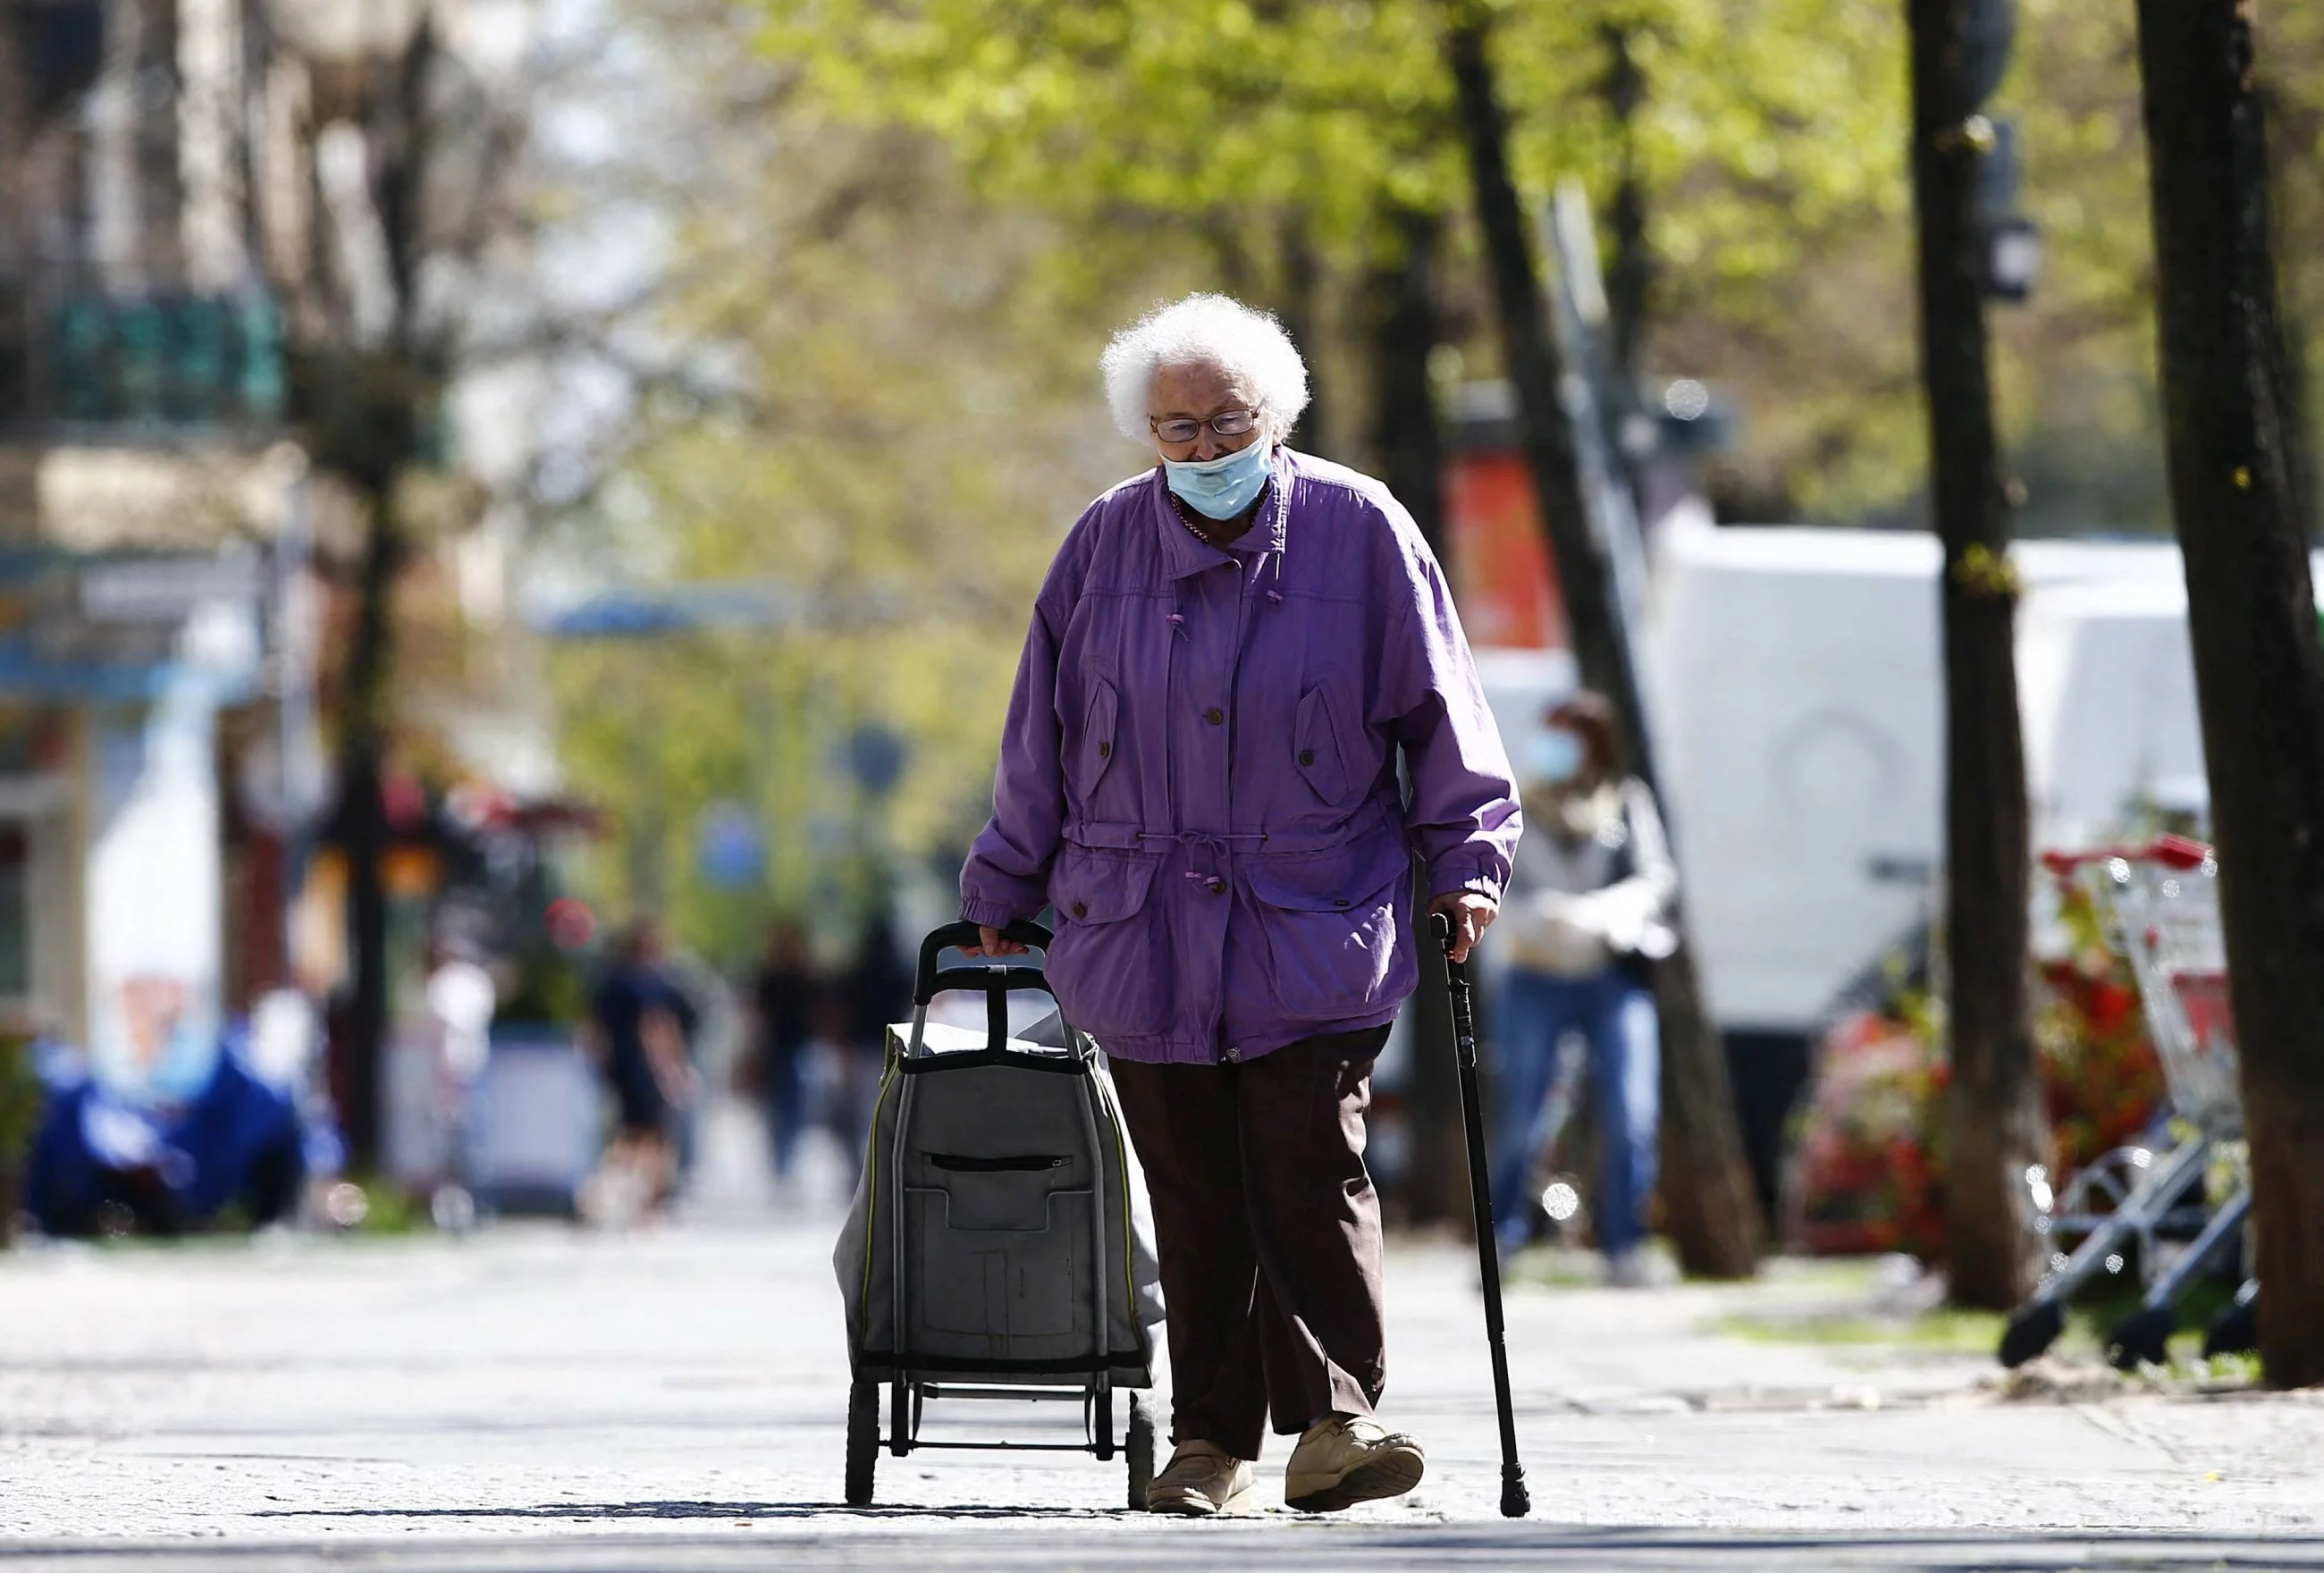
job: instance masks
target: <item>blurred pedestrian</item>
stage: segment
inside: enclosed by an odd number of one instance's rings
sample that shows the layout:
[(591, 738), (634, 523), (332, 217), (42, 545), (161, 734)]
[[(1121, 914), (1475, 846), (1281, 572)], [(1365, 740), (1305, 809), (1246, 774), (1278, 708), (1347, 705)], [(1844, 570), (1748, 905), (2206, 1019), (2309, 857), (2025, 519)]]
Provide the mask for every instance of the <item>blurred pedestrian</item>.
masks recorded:
[(913, 971), (902, 955), (890, 915), (883, 905), (875, 907), (863, 930), (846, 979), (847, 1012), (846, 1056), (833, 1104), (833, 1128), (850, 1165), (849, 1186), (851, 1192), (863, 1151), (890, 1025), (908, 1020), (912, 1011)]
[(757, 1055), (756, 1080), (763, 1102), (777, 1179), (788, 1182), (793, 1172), (807, 1123), (809, 1072), (807, 1044), (816, 1027), (817, 999), (823, 989), (801, 924), (786, 917), (770, 925), (764, 954), (752, 981)]
[(617, 1130), (590, 1189), (597, 1214), (612, 1222), (659, 1212), (670, 1201), (678, 1171), (674, 1118), (693, 1101), (696, 1083), (687, 1048), (696, 1015), (691, 1003), (667, 974), (660, 929), (649, 918), (632, 924), (617, 941), (614, 960), (592, 996), (595, 1046), (617, 1108)]
[(1645, 1209), (1655, 1184), (1660, 1035), (1648, 968), (1675, 947), (1670, 912), (1677, 887), (1676, 871), (1652, 794), (1642, 781), (1621, 773), (1614, 712), (1601, 696), (1584, 691), (1552, 709), (1523, 768), (1526, 835), (1517, 852), (1497, 944), (1508, 959), (1496, 1016), (1501, 1100), (1493, 1181), (1494, 1224), (1504, 1254), (1527, 1243), (1534, 1216), (1529, 1178), (1551, 1131), (1550, 1099), (1562, 1040), (1576, 1033), (1587, 1044), (1588, 1081), (1602, 1146), (1603, 1167), (1591, 1217), (1611, 1283), (1630, 1287), (1649, 1282), (1651, 1260), (1645, 1253)]
[(1114, 420), (1156, 463), (1093, 503), (1062, 545), (1036, 602), (1001, 742), (993, 811), (962, 873), (963, 915), (982, 927), (978, 954), (1013, 954), (999, 930), (1053, 903), (1059, 921), (1047, 970), (1067, 1016), (1104, 1048), (1155, 1206), (1173, 1374), (1175, 1455), (1148, 1497), (1157, 1512), (1204, 1514), (1245, 1509), (1265, 1428), (1296, 1436), (1284, 1486), (1292, 1507), (1323, 1512), (1411, 1490), (1425, 1467), (1421, 1445), (1372, 1418), (1386, 1375), (1379, 1203), (1363, 1159), (1372, 1064), (1418, 971), (1409, 921), (1413, 849), (1425, 860), (1430, 906), (1451, 916), (1462, 957), (1493, 917), (1521, 822), (1508, 765), (1440, 569), (1403, 507), (1377, 481), (1284, 446), (1308, 397), (1305, 363), (1275, 318), (1216, 295), (1165, 306), (1115, 336), (1102, 361)]

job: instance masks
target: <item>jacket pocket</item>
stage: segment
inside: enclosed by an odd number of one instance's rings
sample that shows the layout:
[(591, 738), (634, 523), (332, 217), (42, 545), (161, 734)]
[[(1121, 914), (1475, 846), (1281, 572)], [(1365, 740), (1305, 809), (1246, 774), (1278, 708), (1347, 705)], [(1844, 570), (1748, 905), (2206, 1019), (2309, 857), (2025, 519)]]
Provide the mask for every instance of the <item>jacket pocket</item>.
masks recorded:
[(1071, 744), (1072, 786), (1085, 807), (1110, 768), (1118, 748), (1118, 693), (1112, 685), (1102, 678), (1093, 683), (1080, 737)]
[(1402, 908), (1411, 895), (1411, 863), (1400, 836), (1390, 830), (1323, 852), (1251, 859), (1245, 867), (1266, 942), (1269, 979), (1284, 1011), (1296, 1020), (1326, 1022), (1360, 1016), (1394, 1001), (1400, 983), (1407, 988), (1413, 969), (1397, 966)]
[(1293, 737), (1294, 762), (1301, 776), (1323, 803), (1336, 806), (1344, 799), (1347, 789), (1347, 770), (1325, 685), (1319, 684), (1309, 689), (1297, 705)]
[(1109, 1035), (1148, 1035), (1166, 1030), (1170, 1022), (1169, 952), (1161, 913), (1149, 909), (1149, 897), (1158, 861), (1152, 855), (1092, 849), (1069, 843), (1060, 851), (1048, 889), (1056, 917), (1056, 939), (1047, 955), (1048, 979), (1068, 1022), (1103, 1043)]

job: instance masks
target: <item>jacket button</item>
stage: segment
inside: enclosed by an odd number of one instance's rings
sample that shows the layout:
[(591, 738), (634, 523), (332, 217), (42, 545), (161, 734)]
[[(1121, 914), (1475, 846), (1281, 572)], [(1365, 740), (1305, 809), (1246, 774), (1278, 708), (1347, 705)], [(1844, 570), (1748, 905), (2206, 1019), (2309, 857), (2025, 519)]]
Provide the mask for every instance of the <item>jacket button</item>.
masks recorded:
[(1213, 877), (1208, 880), (1207, 887), (1211, 893), (1214, 895), (1226, 893), (1227, 886), (1226, 881), (1221, 878)]
[(1209, 723), (1214, 725), (1222, 724), (1225, 718), (1222, 710), (1213, 706), (1204, 713), (1204, 720)]
[(1074, 915), (1078, 918), (1086, 917), (1087, 910), (1085, 902), (1076, 901), (1072, 904), (1071, 910)]
[(1110, 758), (1111, 750), (1111, 741), (1101, 741), (1097, 748), (1097, 753), (1101, 759)]
[(1299, 751), (1298, 758), (1298, 763), (1302, 766), (1313, 766), (1315, 761), (1315, 754), (1313, 749), (1304, 749)]

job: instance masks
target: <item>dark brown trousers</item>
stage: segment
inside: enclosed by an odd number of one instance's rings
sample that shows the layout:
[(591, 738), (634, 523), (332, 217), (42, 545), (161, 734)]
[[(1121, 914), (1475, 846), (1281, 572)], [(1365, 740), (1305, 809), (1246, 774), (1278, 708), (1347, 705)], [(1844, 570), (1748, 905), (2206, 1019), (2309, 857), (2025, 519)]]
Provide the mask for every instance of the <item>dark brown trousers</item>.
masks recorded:
[(1203, 1066), (1111, 1062), (1111, 1072), (1153, 1201), (1171, 1358), (1174, 1441), (1210, 1440), (1239, 1458), (1257, 1459), (1270, 1410), (1276, 1432), (1295, 1435), (1333, 1412), (1370, 1414), (1384, 1385), (1381, 1212), (1363, 1157), (1371, 1066), (1388, 1033), (1384, 1027), (1309, 1038), (1245, 1062)]

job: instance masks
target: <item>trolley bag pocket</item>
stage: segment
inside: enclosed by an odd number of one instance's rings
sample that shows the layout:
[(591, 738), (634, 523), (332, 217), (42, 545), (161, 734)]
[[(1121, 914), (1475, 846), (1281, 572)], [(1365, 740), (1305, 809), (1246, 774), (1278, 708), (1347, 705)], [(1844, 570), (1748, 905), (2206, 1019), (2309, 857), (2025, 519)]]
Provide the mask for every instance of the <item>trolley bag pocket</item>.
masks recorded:
[(916, 1338), (916, 1345), (954, 1355), (990, 1354), (1038, 1357), (1065, 1352), (1042, 1348), (1010, 1348), (1002, 1340), (1043, 1339), (1090, 1332), (1091, 1192), (1086, 1189), (1052, 1191), (1050, 1175), (1020, 1170), (953, 1175), (945, 1188), (915, 1188), (908, 1193), (918, 1249), (914, 1304), (925, 1333), (966, 1335), (978, 1341), (973, 1347), (944, 1349), (940, 1339)]
[(912, 1350), (957, 1358), (1052, 1359), (1088, 1353), (1093, 1347), (1093, 1210), (1097, 1155), (1089, 1149), (1085, 1076), (995, 1066), (924, 1075), (902, 1150), (908, 1284), (904, 1299)]
[(922, 1155), (934, 1168), (949, 1172), (973, 1173), (992, 1173), (1047, 1171), (1068, 1166), (1072, 1159), (1062, 1155), (983, 1157), (924, 1152)]
[(955, 1231), (1038, 1232), (1052, 1227), (1052, 1200), (1062, 1192), (1052, 1190), (1054, 1172), (1067, 1168), (1073, 1160), (1064, 1156), (979, 1157), (922, 1152), (922, 1162), (943, 1177), (941, 1184), (921, 1192), (945, 1198), (945, 1226)]

